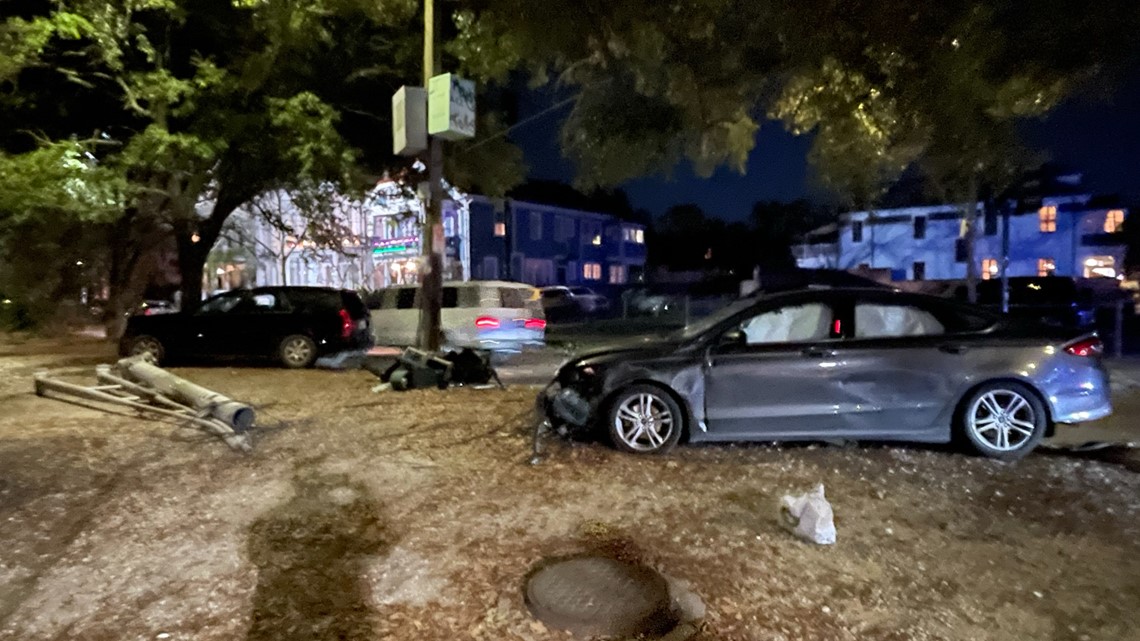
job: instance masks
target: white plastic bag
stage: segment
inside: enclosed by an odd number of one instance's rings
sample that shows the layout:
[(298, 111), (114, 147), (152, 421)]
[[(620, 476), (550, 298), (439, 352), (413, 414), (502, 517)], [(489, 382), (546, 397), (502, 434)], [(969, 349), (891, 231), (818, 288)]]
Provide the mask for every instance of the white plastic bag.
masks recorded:
[(832, 507), (824, 496), (824, 487), (821, 483), (812, 491), (798, 496), (786, 495), (781, 500), (781, 520), (797, 536), (807, 541), (823, 545), (836, 543), (836, 530), (834, 524)]

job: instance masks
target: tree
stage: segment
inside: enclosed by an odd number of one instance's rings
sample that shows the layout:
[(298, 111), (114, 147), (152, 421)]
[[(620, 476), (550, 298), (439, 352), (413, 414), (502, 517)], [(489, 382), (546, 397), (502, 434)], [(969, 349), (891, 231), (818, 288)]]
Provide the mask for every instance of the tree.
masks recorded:
[[(418, 84), (420, 31), (415, 0), (62, 0), (49, 4), (33, 3), (3, 23), (0, 41), (0, 143), (13, 152), (12, 161), (34, 164), (33, 149), (57, 141), (94, 136), (105, 142), (94, 153), (99, 165), (128, 186), (120, 211), (123, 226), (168, 229), (177, 242), (184, 302), (199, 299), (204, 262), (231, 213), (257, 195), (297, 183), (330, 184), (345, 192), (363, 185), (363, 176), (407, 165), (382, 144), (391, 125), (387, 97), (399, 84)], [(484, 168), (478, 177), (491, 190), (503, 190), (517, 180), (520, 156), (501, 140), (494, 140), (454, 165), (455, 174), (474, 177), (473, 164)], [(128, 273), (132, 267), (118, 256), (113, 271)], [(484, 123), (494, 128), (494, 114), (484, 113)], [(42, 141), (21, 132), (40, 129)], [(130, 279), (126, 276), (113, 285), (120, 291)]]
[(451, 47), (470, 74), (488, 78), (500, 77), (521, 64), (540, 82), (552, 80), (578, 96), (562, 131), (563, 150), (576, 164), (582, 186), (617, 184), (648, 173), (667, 173), (680, 161), (689, 161), (700, 175), (724, 165), (743, 172), (758, 129), (757, 114), (773, 116), (795, 133), (813, 135), (811, 159), (822, 179), (854, 206), (871, 208), (907, 167), (919, 162), (951, 202), (973, 202), (978, 191), (998, 191), (1024, 157), (1015, 129), (1020, 120), (1042, 116), (1068, 96), (1088, 90), (1094, 81), (1107, 84), (1136, 57), (1140, 6), (1129, 0), (1109, 0), (1094, 7), (1056, 0), (1032, 3), (951, 0), (918, 4), (896, 0), (808, 0), (796, 4), (729, 0), (681, 0), (674, 2), (484, 0), (470, 3), (457, 17), (458, 36)]

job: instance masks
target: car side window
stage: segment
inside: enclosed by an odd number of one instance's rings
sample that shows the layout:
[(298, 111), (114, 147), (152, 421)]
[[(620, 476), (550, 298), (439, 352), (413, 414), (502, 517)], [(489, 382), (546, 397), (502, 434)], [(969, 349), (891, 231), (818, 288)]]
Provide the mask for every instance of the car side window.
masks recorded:
[(830, 307), (821, 303), (807, 303), (800, 305), (791, 305), (768, 311), (747, 319), (741, 323), (740, 328), (746, 345), (753, 345), (823, 340), (829, 338), (832, 316)]
[(237, 307), (244, 297), (242, 292), (236, 292), (220, 295), (207, 301), (197, 310), (196, 314), (203, 315), (214, 315), (227, 313)]
[(415, 303), (417, 288), (409, 287), (399, 289), (396, 298), (396, 309), (411, 309), (415, 308)]
[(458, 293), (456, 287), (444, 287), (442, 293), (442, 302), (441, 307), (449, 309), (458, 307)]
[(940, 335), (945, 333), (945, 326), (930, 312), (914, 306), (893, 304), (857, 303), (855, 307), (854, 322), (854, 338), (881, 338)]
[(278, 297), (271, 293), (260, 293), (252, 297), (250, 306), (252, 311), (259, 312), (278, 311), (280, 308)]

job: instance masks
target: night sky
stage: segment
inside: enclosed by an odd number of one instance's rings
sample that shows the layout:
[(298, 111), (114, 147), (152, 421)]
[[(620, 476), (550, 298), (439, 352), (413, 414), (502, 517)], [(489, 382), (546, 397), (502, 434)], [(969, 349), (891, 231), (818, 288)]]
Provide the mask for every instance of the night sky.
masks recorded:
[[(815, 185), (805, 158), (810, 140), (789, 135), (778, 121), (762, 124), (756, 146), (751, 154), (746, 176), (723, 168), (707, 179), (698, 178), (685, 162), (669, 177), (657, 176), (640, 179), (623, 185), (633, 205), (660, 216), (670, 205), (693, 202), (707, 213), (728, 220), (744, 220), (757, 200), (791, 200), (802, 198), (825, 203), (829, 196)], [(1134, 205), (1140, 205), (1140, 72), (1136, 73), (1109, 100), (1075, 99), (1059, 107), (1046, 120), (1028, 123), (1024, 130), (1027, 143), (1048, 153), (1051, 160), (1084, 173), (1085, 183), (1096, 194), (1118, 194)], [(558, 129), (570, 107), (564, 107), (519, 127), (511, 137), (522, 147), (533, 179), (572, 181), (574, 169), (558, 150)], [(536, 114), (562, 98), (538, 91), (524, 98), (520, 107), (520, 119)]]

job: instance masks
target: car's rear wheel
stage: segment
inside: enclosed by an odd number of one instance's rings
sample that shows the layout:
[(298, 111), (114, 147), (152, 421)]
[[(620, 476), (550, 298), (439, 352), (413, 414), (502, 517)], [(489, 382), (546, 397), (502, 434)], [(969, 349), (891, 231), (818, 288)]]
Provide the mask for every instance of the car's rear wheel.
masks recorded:
[(281, 343), (279, 349), (279, 359), (286, 368), (296, 369), (307, 368), (316, 360), (317, 352), (316, 344), (311, 338), (301, 335), (293, 335), (285, 338)]
[(130, 344), (128, 352), (130, 356), (135, 356), (142, 355), (156, 365), (163, 362), (165, 355), (165, 349), (161, 342), (157, 338), (147, 335), (142, 335), (135, 338)]
[(1022, 458), (1035, 448), (1043, 438), (1048, 425), (1047, 411), (1039, 397), (1025, 385), (1010, 380), (984, 384), (966, 399), (959, 414), (959, 428), (961, 433), (974, 449), (981, 455), (1002, 460), (1014, 460)]
[(608, 414), (608, 431), (615, 446), (622, 451), (643, 454), (663, 453), (672, 449), (680, 439), (683, 425), (683, 414), (678, 404), (664, 389), (651, 385), (634, 385), (619, 392), (612, 400)]

